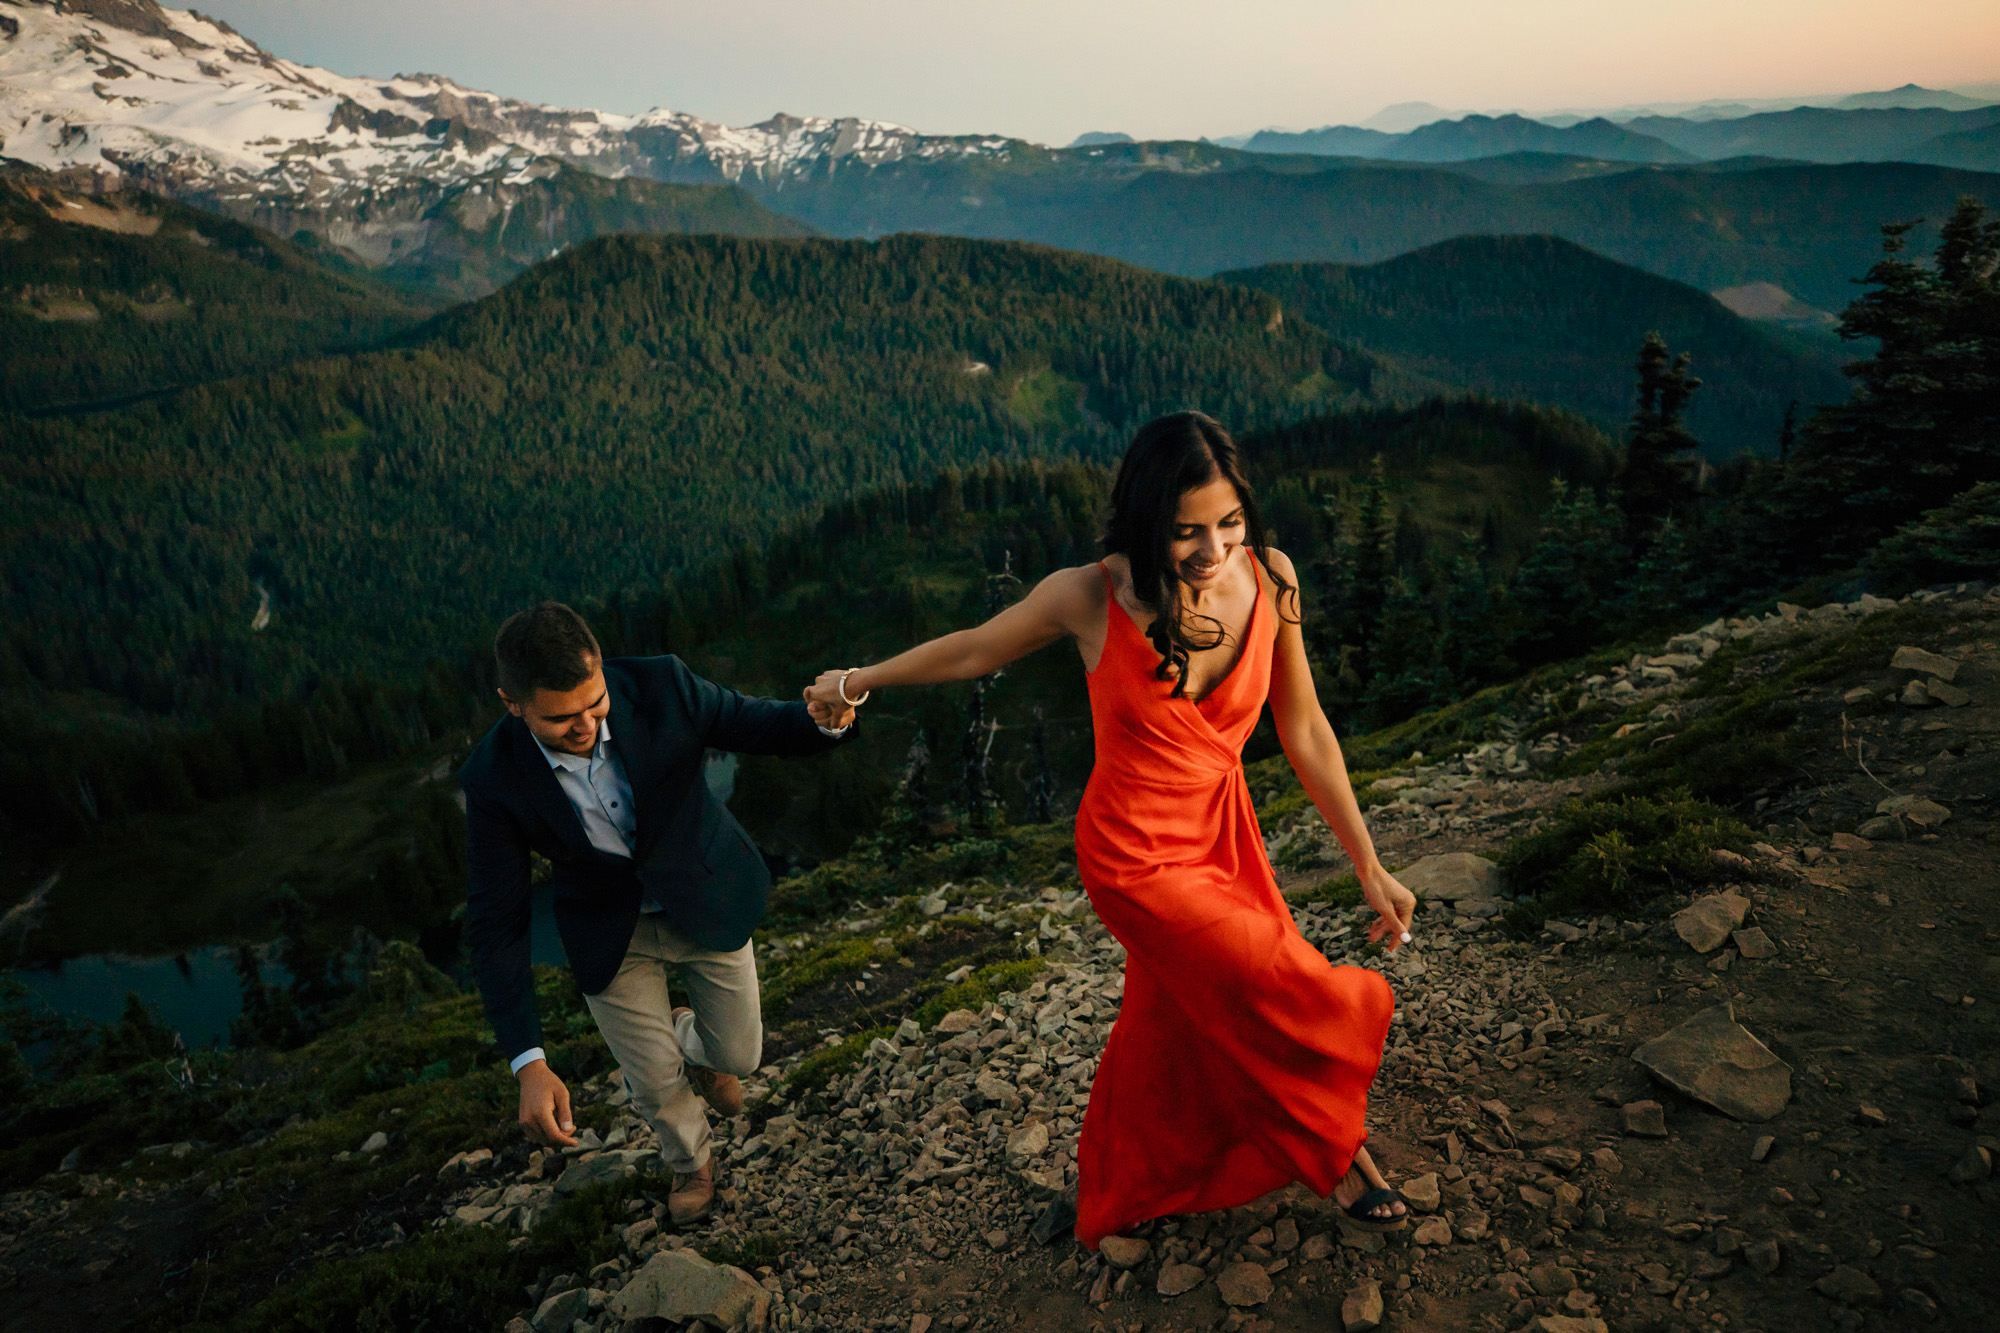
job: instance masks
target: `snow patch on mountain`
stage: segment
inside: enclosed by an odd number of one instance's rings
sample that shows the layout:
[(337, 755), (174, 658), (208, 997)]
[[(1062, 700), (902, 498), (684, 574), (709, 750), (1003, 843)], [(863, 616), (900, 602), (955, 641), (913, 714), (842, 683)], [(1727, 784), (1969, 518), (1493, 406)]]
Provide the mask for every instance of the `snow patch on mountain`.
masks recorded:
[(533, 171), (536, 160), (554, 159), (608, 176), (639, 175), (668, 181), (781, 183), (789, 175), (918, 157), (1008, 154), (1012, 141), (999, 137), (927, 136), (887, 122), (778, 116), (760, 125), (733, 128), (667, 109), (634, 116), (533, 104), (463, 87), (442, 75), (416, 74), (374, 79), (347, 76), (277, 58), (221, 22), (145, 0), (0, 0), (0, 132), (0, 155), (50, 170), (131, 179), (179, 195), (199, 195), (221, 206), (277, 197), (320, 200), (375, 193), (407, 182), (448, 187), (491, 176)]

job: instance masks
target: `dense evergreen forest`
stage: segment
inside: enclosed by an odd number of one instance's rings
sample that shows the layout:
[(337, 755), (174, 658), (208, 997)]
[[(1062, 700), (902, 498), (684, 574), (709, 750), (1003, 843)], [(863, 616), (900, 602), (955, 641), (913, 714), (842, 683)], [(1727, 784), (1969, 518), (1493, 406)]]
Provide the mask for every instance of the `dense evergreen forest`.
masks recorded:
[(566, 253), (484, 301), (442, 315), (389, 350), (310, 361), (92, 417), (12, 422), (0, 460), (9, 671), (55, 690), (96, 689), (165, 713), (283, 696), (342, 663), (400, 675), (487, 633), (498, 615), (533, 598), (648, 585), (834, 500), (992, 458), (1113, 457), (1139, 421), (1196, 402), (1249, 430), (1365, 399), (1374, 362), (1307, 324), (1281, 322), (1269, 296), (1034, 247), (903, 236), (880, 243), (613, 236)]
[(0, 174), (0, 395), (0, 411), (34, 411), (143, 395), (341, 349), (370, 346), (419, 322), (432, 308), (356, 270), (314, 245), (295, 245), (252, 227), (137, 191), (98, 197), (59, 190), (40, 173)]
[(1628, 362), (1647, 331), (1658, 331), (1672, 346), (1694, 349), (1696, 369), (1710, 385), (1691, 405), (1687, 424), (1717, 461), (1745, 450), (1775, 453), (1788, 406), (1837, 402), (1847, 395), (1831, 339), (1818, 342), (1768, 331), (1736, 316), (1705, 293), (1549, 236), (1469, 236), (1451, 240), (1371, 265), (1285, 264), (1218, 274), (1219, 280), (1269, 291), (1292, 314), (1395, 360), (1410, 374), (1434, 381), (1441, 390), (1471, 391), (1568, 407), (1615, 432), (1632, 410)]

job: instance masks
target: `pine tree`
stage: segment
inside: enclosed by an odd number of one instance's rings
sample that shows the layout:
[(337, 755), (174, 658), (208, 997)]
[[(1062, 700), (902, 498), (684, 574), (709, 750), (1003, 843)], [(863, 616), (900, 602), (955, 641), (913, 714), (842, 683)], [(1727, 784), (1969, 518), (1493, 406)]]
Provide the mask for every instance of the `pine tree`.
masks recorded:
[(1695, 491), (1697, 441), (1682, 422), (1690, 398), (1702, 382), (1688, 374), (1690, 356), (1684, 352), (1670, 358), (1665, 340), (1656, 332), (1647, 333), (1638, 356), (1638, 404), (1627, 432), (1625, 456), (1616, 481), (1628, 533), (1637, 543), (1648, 539), (1657, 523), (1687, 512)]
[(1382, 726), (1398, 721), (1424, 708), (1452, 697), (1451, 674), (1438, 662), (1438, 626), (1430, 604), (1422, 596), (1414, 580), (1397, 576), (1391, 580), (1371, 658), (1374, 668), (1362, 701), (1373, 726)]
[(1482, 557), (1479, 540), (1469, 536), (1447, 571), (1439, 629), (1438, 660), (1458, 692), (1473, 690), (1512, 674), (1515, 667), (1504, 648), (1511, 631), (1505, 588), (1497, 583)]
[(1394, 550), (1394, 529), (1389, 514), (1386, 478), (1382, 456), (1378, 453), (1371, 461), (1368, 478), (1363, 486), (1352, 548), (1346, 563), (1352, 572), (1351, 597), (1352, 628), (1344, 635), (1358, 646), (1356, 670), (1364, 682), (1373, 674), (1373, 649), (1389, 594)]
[(1863, 280), (1871, 288), (1840, 316), (1843, 339), (1877, 341), (1877, 352), (1843, 368), (1856, 384), (1848, 403), (1819, 408), (1799, 438), (1778, 497), (1796, 557), (1820, 565), (1844, 566), (1889, 532), (1978, 482), (2000, 479), (2000, 264), (2000, 219), (1988, 220), (1980, 203), (1964, 198), (1943, 227), (1932, 265), (1902, 257), (1913, 222), (1883, 226), (1883, 255)]
[(1630, 563), (1620, 515), (1586, 488), (1571, 489), (1559, 478), (1553, 482), (1554, 500), (1544, 517), (1541, 535), (1517, 568), (1510, 590), (1520, 627), (1511, 649), (1522, 664), (1537, 664), (1582, 652), (1597, 642), (1615, 609), (1614, 599)]

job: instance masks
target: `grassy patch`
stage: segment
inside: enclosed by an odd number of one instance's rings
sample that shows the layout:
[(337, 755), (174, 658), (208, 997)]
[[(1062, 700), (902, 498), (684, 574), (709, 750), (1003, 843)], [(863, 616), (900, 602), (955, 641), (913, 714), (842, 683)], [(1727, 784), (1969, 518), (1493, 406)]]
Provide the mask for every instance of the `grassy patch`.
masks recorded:
[(976, 1009), (1006, 993), (1023, 989), (1047, 966), (1039, 957), (989, 964), (930, 998), (911, 1015), (923, 1026), (929, 1028), (946, 1014), (958, 1009)]
[(1519, 930), (1537, 929), (1548, 916), (1610, 912), (1630, 914), (1664, 894), (1712, 882), (1721, 874), (1709, 854), (1718, 847), (1741, 849), (1751, 841), (1751, 831), (1721, 808), (1682, 790), (1655, 795), (1635, 795), (1572, 801), (1561, 807), (1544, 830), (1511, 841), (1498, 861), (1517, 893), (1528, 894), (1509, 911), (1508, 924)]
[(1340, 908), (1353, 908), (1361, 905), (1365, 899), (1357, 877), (1352, 871), (1338, 876), (1330, 876), (1316, 886), (1287, 895), (1285, 900), (1294, 907), (1315, 903), (1327, 903)]

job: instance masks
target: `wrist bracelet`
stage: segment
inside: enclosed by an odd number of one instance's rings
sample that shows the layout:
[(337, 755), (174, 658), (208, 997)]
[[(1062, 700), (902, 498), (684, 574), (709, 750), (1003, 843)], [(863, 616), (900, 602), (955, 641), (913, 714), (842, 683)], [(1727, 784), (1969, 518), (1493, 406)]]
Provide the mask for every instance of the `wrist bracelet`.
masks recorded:
[(837, 692), (842, 703), (850, 708), (856, 708), (866, 703), (873, 691), (864, 691), (860, 699), (849, 699), (846, 693), (845, 684), (847, 677), (853, 674), (858, 668), (848, 670), (841, 675), (837, 682)]

